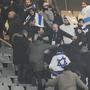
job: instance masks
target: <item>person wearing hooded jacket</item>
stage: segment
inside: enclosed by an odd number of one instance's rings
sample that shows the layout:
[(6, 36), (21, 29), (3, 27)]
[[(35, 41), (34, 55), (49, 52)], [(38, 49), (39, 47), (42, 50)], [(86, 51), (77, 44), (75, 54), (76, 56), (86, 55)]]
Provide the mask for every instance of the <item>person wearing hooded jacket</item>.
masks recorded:
[(85, 90), (89, 90), (87, 86), (81, 81), (79, 76), (75, 73), (74, 73), (70, 70), (71, 66), (69, 65), (65, 67), (64, 66), (64, 70), (60, 75), (53, 79), (50, 79), (46, 84), (46, 86), (53, 86), (57, 85), (58, 89), (59, 90), (77, 90), (77, 86)]
[(41, 33), (42, 35), (42, 30), (40, 30), (42, 29), (38, 30), (38, 35), (39, 35), (37, 39), (38, 40), (36, 40), (32, 43), (31, 43), (28, 52), (29, 50), (29, 62), (32, 63), (33, 68), (34, 76), (36, 79), (38, 83), (38, 90), (43, 90), (44, 88), (42, 86), (42, 81), (44, 66), (44, 54), (45, 50), (47, 50), (58, 46), (54, 45), (50, 45), (44, 42), (41, 36), (40, 38)]

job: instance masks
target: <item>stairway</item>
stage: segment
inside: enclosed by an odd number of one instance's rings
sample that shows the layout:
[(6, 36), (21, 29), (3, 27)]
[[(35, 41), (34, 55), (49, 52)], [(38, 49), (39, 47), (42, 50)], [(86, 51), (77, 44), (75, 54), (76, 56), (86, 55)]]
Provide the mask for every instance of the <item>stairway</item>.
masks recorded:
[[(2, 47), (0, 47), (0, 90), (37, 90), (37, 86), (33, 86), (30, 84), (22, 84), (18, 83), (18, 77), (14, 75), (16, 74), (13, 72), (15, 72), (13, 62), (13, 49), (5, 45), (2, 45)], [(54, 90), (54, 88), (53, 87), (49, 87), (44, 90)]]

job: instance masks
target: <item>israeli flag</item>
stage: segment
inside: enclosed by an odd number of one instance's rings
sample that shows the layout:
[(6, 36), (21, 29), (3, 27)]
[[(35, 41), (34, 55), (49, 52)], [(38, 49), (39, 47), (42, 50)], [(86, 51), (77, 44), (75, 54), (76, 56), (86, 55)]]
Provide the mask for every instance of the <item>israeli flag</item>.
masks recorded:
[(43, 16), (38, 13), (36, 13), (35, 16), (35, 26), (42, 27), (44, 27), (44, 20)]
[(60, 72), (62, 72), (63, 71), (65, 66), (68, 66), (71, 62), (69, 58), (64, 54), (62, 53), (58, 53), (57, 55), (53, 56), (51, 61), (49, 65), (49, 69), (53, 70), (52, 71), (51, 76), (51, 78), (54, 78), (60, 74)]

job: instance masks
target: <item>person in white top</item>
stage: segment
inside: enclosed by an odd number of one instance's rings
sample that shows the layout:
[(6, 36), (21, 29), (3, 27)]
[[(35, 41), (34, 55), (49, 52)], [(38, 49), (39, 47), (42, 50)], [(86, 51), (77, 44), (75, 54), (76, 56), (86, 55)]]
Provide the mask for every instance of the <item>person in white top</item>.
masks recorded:
[(86, 0), (84, 0), (82, 3), (82, 9), (78, 17), (78, 19), (84, 19), (86, 27), (88, 25), (90, 25), (90, 6)]
[[(63, 20), (64, 24), (62, 24), (59, 28), (65, 32), (73, 36), (75, 40), (77, 37), (75, 37), (75, 28), (74, 30), (75, 26), (74, 25), (70, 23), (67, 17), (64, 17)], [(69, 38), (64, 36), (63, 38), (64, 40), (64, 44), (71, 44), (72, 42), (73, 41)]]
[(55, 56), (53, 56), (51, 61), (49, 65), (49, 69), (52, 70), (51, 77), (51, 78), (55, 78), (57, 76), (62, 72), (60, 71), (63, 71), (65, 66), (69, 65), (71, 62), (69, 58), (62, 52), (59, 50)]
[(82, 3), (82, 9), (79, 15), (80, 15), (82, 16), (78, 18), (83, 18), (83, 19), (89, 16), (90, 18), (90, 4), (89, 6), (86, 0), (84, 0)]

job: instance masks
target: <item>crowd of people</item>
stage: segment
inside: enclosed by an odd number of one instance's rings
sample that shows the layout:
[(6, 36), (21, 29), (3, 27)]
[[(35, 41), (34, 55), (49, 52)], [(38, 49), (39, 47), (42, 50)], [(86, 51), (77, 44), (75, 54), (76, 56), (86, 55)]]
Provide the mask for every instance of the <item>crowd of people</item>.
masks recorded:
[[(80, 90), (89, 90), (88, 88), (89, 86), (90, 88), (90, 77), (89, 62), (90, 38), (90, 29), (89, 25), (86, 25), (86, 19), (80, 15), (79, 16), (77, 20), (77, 25), (75, 25), (69, 21), (68, 17), (66, 16), (61, 17), (57, 11), (57, 10), (51, 7), (48, 2), (41, 0), (31, 1), (33, 0), (23, 0), (22, 4), (19, 0), (1, 0), (0, 3), (0, 38), (4, 39), (4, 35), (8, 35), (9, 37), (9, 41), (12, 45), (13, 51), (13, 62), (15, 66), (15, 73), (18, 77), (18, 79), (19, 83), (36, 85), (38, 86), (38, 90), (44, 90), (46, 86), (50, 85), (54, 85), (55, 86), (55, 90), (76, 90), (77, 84), (79, 89)], [(87, 6), (87, 5), (86, 1), (82, 1), (82, 7), (84, 3), (84, 8), (88, 7)], [(85, 53), (83, 49), (86, 47), (88, 49)], [(87, 85), (87, 77), (88, 79), (88, 87), (86, 85), (85, 87), (85, 82)], [(43, 85), (42, 81), (43, 82), (48, 82)], [(87, 12), (90, 12), (88, 9)]]

